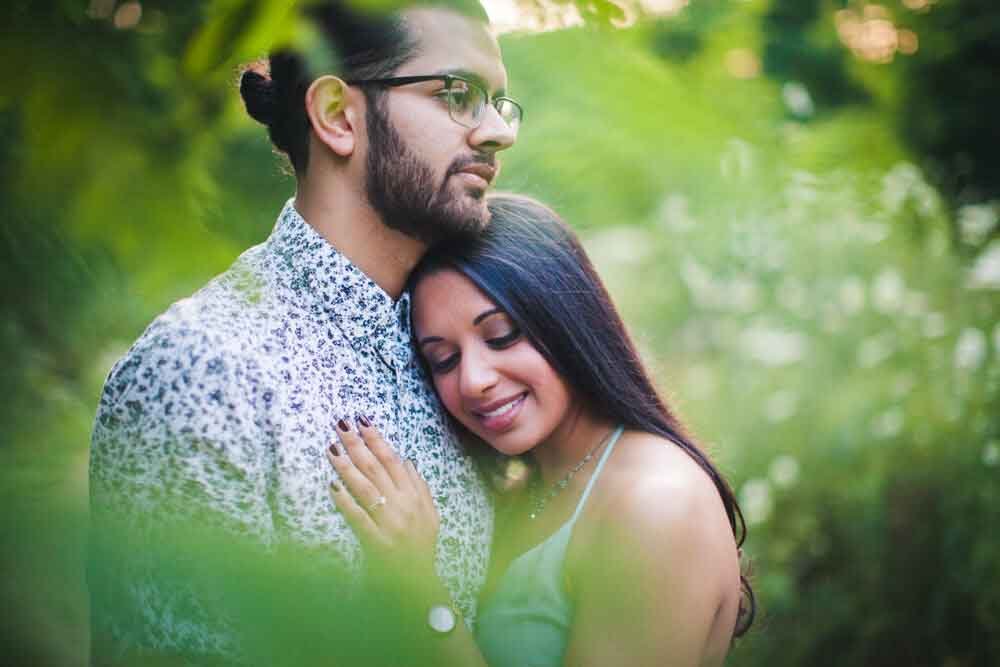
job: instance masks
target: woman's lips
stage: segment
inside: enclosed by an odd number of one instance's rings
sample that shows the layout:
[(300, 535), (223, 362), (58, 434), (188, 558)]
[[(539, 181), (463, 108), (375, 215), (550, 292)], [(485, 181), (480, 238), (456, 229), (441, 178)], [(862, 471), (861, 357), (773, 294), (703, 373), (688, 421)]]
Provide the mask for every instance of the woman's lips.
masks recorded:
[(509, 428), (520, 412), (528, 393), (524, 392), (511, 400), (489, 411), (472, 411), (484, 429), (496, 432), (500, 432)]

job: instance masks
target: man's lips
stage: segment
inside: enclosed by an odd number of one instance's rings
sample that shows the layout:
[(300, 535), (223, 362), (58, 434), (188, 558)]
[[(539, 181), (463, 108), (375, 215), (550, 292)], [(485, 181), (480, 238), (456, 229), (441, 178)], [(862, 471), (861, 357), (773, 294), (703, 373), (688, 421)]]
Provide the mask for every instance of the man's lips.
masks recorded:
[(487, 185), (491, 184), (495, 177), (497, 171), (495, 167), (486, 164), (478, 163), (463, 166), (455, 172), (458, 174), (469, 174), (477, 177), (483, 180)]

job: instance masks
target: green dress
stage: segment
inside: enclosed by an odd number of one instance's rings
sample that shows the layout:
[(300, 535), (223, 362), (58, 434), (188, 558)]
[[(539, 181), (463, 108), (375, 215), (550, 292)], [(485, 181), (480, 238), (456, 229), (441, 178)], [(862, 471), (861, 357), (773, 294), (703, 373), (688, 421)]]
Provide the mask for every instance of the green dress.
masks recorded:
[(570, 519), (547, 539), (513, 560), (501, 577), (493, 593), (480, 607), (476, 639), (489, 667), (557, 667), (563, 664), (573, 612), (572, 606), (564, 587), (563, 566), (573, 528), (605, 464), (624, 429), (620, 425), (613, 434)]

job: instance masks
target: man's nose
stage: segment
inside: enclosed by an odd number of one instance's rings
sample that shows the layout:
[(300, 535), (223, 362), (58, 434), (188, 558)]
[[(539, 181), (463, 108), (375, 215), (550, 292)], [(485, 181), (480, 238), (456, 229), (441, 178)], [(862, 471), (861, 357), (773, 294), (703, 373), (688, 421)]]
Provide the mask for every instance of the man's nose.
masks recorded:
[(469, 144), (478, 151), (486, 153), (495, 153), (506, 149), (512, 146), (516, 140), (517, 130), (513, 128), (502, 118), (497, 110), (491, 105), (486, 105), (483, 114), (481, 124), (469, 134)]

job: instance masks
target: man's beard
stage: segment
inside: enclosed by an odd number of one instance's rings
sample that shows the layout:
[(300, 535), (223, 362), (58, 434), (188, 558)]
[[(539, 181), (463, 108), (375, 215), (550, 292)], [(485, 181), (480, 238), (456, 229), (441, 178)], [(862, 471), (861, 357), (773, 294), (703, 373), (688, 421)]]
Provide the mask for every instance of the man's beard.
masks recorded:
[(406, 144), (380, 108), (377, 100), (369, 100), (367, 115), (367, 129), (369, 140), (369, 149), (366, 165), (366, 190), (369, 203), (387, 226), (429, 245), (458, 236), (473, 236), (484, 230), (490, 216), (482, 201), (484, 193), (469, 193), (469, 201), (463, 201), (465, 197), (453, 194), (448, 188), (450, 176), (471, 162), (486, 162), (492, 164), (492, 158), (470, 159), (458, 159), (449, 166), (440, 185), (436, 187), (433, 171)]

